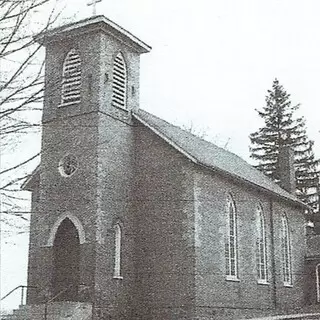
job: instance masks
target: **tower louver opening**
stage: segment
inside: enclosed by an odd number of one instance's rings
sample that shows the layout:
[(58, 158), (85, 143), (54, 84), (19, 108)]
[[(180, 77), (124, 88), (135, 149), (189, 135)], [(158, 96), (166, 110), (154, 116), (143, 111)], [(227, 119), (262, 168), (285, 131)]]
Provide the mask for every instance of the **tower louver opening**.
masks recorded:
[(62, 86), (61, 105), (63, 106), (68, 105), (75, 104), (80, 102), (81, 90), (81, 60), (79, 55), (75, 49), (71, 49), (68, 53), (64, 62), (63, 69)]
[(121, 53), (118, 53), (114, 60), (113, 73), (112, 95), (112, 106), (118, 107), (126, 109), (127, 108), (126, 103), (126, 96), (127, 78), (127, 74), (125, 61)]

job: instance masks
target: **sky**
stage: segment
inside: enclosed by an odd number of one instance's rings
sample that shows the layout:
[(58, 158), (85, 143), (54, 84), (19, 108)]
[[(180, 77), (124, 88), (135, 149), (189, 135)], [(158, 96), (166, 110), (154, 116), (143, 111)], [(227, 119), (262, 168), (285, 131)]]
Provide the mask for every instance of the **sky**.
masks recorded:
[[(187, 0), (103, 0), (97, 4), (97, 14), (102, 14), (123, 27), (151, 46), (153, 51), (141, 57), (140, 107), (171, 122), (179, 124), (192, 125), (199, 131), (205, 132), (208, 139), (249, 161), (249, 134), (257, 130), (262, 124), (255, 109), (261, 109), (265, 104), (265, 97), (276, 77), (291, 96), (292, 104), (301, 103), (299, 114), (306, 118), (308, 137), (316, 142), (314, 148), (317, 157), (320, 157), (320, 118), (319, 114), (320, 98), (318, 87), (320, 83), (320, 2), (316, 0)], [(2, 295), (15, 286), (26, 282), (28, 237), (24, 235), (14, 239), (2, 249), (1, 276)], [(92, 8), (87, 6), (87, 0), (60, 0), (58, 7), (63, 9), (61, 19), (74, 21), (90, 16)], [(1, 307), (10, 309), (17, 302), (12, 299)], [(39, 148), (39, 140), (36, 136), (31, 142), (33, 148)], [(40, 19), (41, 11), (34, 19)]]
[[(103, 0), (97, 4), (97, 14), (103, 14), (153, 47), (151, 52), (141, 57), (141, 72), (140, 107), (169, 121), (188, 125), (192, 122), (196, 128), (206, 132), (208, 138), (249, 161), (249, 134), (257, 130), (262, 124), (255, 109), (261, 109), (265, 104), (265, 97), (272, 84), (276, 77), (291, 96), (293, 104), (301, 103), (299, 115), (305, 115), (309, 138), (315, 141), (315, 152), (320, 157), (320, 126), (317, 117), (320, 97), (317, 93), (317, 86), (320, 82), (320, 21), (318, 15), (320, 7), (319, 1), (275, 0), (240, 0), (173, 0), (125, 0), (117, 1)], [(76, 14), (78, 18), (88, 17), (92, 7), (87, 7), (87, 1), (68, 0), (65, 16), (75, 14), (72, 10), (76, 3), (79, 10)]]

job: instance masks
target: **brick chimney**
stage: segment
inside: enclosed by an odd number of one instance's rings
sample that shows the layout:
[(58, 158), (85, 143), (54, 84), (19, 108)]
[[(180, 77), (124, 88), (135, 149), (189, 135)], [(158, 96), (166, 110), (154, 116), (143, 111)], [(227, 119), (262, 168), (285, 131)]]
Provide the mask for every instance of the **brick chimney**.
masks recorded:
[(280, 186), (287, 191), (292, 194), (296, 193), (295, 173), (294, 164), (294, 153), (293, 149), (289, 146), (282, 146), (279, 150), (279, 155), (278, 164), (279, 172)]

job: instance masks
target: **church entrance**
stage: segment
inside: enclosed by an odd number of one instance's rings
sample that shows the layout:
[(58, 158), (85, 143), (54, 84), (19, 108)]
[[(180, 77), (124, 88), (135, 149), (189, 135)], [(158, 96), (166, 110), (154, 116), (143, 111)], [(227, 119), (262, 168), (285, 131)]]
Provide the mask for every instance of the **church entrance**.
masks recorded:
[(53, 297), (64, 291), (54, 301), (78, 301), (78, 292), (80, 280), (80, 270), (79, 266), (80, 262), (80, 248), (79, 235), (77, 229), (70, 219), (66, 218), (62, 222), (58, 228), (55, 236), (53, 248), (53, 275), (52, 279)]

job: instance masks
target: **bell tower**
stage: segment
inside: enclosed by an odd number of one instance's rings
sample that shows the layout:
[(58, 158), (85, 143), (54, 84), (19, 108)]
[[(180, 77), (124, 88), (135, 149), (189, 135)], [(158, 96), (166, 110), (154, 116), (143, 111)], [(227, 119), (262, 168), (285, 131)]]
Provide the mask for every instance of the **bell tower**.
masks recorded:
[(129, 319), (133, 306), (134, 279), (135, 269), (132, 257), (135, 249), (132, 193), (133, 187), (133, 166), (134, 136), (131, 115), (139, 106), (139, 56), (150, 51), (150, 47), (127, 31), (103, 16), (96, 16), (91, 18), (50, 30), (38, 36), (37, 41), (46, 47), (45, 89), (44, 96), (41, 164), (30, 179), (24, 185), (24, 189), (32, 191), (32, 207), (28, 275), (28, 285), (38, 289), (28, 291), (27, 304), (42, 304), (49, 300), (53, 303), (67, 301), (92, 303), (97, 317)]
[(139, 107), (139, 75), (140, 55), (151, 50), (149, 46), (113, 22), (103, 16), (97, 16), (55, 29), (38, 36), (38, 41), (46, 47), (46, 84), (43, 120), (47, 121), (59, 117), (69, 116), (98, 110), (120, 118), (126, 118), (125, 114), (135, 110)]

